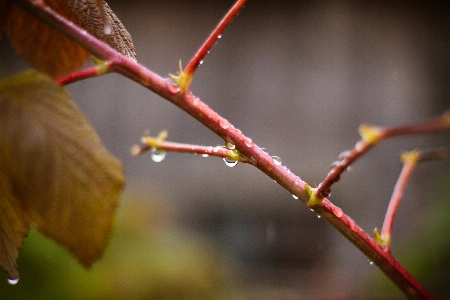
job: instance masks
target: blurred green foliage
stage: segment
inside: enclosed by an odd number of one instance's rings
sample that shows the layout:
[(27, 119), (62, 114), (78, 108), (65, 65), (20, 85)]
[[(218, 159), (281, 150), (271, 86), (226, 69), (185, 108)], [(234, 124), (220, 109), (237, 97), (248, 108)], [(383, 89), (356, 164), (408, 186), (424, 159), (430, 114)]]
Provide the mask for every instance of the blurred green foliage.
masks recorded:
[(86, 270), (64, 249), (52, 241), (32, 230), (26, 239), (19, 258), (19, 268), (21, 279), (17, 285), (12, 286), (7, 283), (6, 276), (0, 283), (0, 299), (172, 299), (221, 299), (228, 298), (230, 292), (229, 283), (230, 265), (221, 253), (219, 247), (207, 239), (202, 238), (191, 232), (185, 231), (174, 225), (169, 214), (159, 206), (147, 200), (125, 199), (119, 209), (114, 233), (104, 256), (90, 270)]

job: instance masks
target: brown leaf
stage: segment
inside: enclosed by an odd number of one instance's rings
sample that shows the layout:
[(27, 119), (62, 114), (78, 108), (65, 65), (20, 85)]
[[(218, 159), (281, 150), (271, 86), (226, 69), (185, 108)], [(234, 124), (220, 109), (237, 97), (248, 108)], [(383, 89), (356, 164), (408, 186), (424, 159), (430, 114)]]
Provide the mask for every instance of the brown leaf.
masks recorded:
[(0, 41), (2, 37), (6, 27), (6, 24), (7, 16), (9, 12), (10, 4), (10, 0), (0, 0)]
[(18, 279), (19, 275), (17, 268), (18, 251), (22, 246), (24, 238), (27, 234), (30, 228), (30, 222), (24, 214), (18, 200), (13, 194), (11, 182), (7, 176), (0, 169), (0, 266), (7, 271), (9, 279)]
[(66, 0), (69, 7), (83, 27), (89, 32), (111, 46), (124, 55), (132, 59), (136, 60), (136, 55), (131, 36), (117, 17), (105, 1), (97, 0)]
[[(34, 68), (49, 75), (54, 78), (59, 77), (79, 69), (89, 58), (90, 54), (83, 48), (29, 14), (16, 6), (12, 4), (8, 18), (7, 30), (11, 44), (22, 57)], [(75, 23), (76, 19), (64, 1), (56, 0), (46, 0), (45, 3), (52, 7), (56, 11)]]
[(110, 234), (118, 198), (122, 190), (124, 181), (121, 163), (108, 153), (89, 123), (63, 88), (56, 84), (47, 76), (32, 71), (17, 76), (0, 85), (0, 168), (11, 182), (13, 194), (19, 201), (23, 210), (37, 229), (69, 249), (85, 266), (89, 266), (101, 256)]

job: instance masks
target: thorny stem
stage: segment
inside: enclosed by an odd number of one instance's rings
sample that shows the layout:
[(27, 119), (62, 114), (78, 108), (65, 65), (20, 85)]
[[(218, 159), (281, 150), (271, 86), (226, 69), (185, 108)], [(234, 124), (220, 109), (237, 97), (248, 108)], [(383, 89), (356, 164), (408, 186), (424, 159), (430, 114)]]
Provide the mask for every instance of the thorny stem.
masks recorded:
[(325, 179), (319, 185), (316, 194), (323, 198), (328, 197), (331, 191), (331, 186), (340, 179), (341, 174), (356, 160), (371, 149), (376, 144), (382, 140), (399, 136), (433, 133), (450, 129), (450, 111), (447, 111), (442, 115), (426, 122), (390, 128), (384, 128), (365, 125), (360, 126), (360, 132), (362, 139), (356, 143), (354, 148), (352, 150), (341, 153), (339, 160), (333, 163), (334, 166), (327, 175)]
[[(149, 89), (177, 106), (222, 138), (225, 142), (234, 144), (242, 156), (248, 159), (250, 163), (270, 177), (292, 194), (297, 196), (304, 203), (308, 203), (308, 196), (305, 192), (306, 183), (282, 165), (275, 164), (271, 156), (255, 144), (238, 129), (233, 126), (191, 93), (180, 93), (175, 85), (121, 54), (91, 35), (81, 33), (84, 31), (55, 12), (40, 1), (26, 0), (13, 0), (13, 2), (55, 29), (59, 31), (82, 46), (98, 58), (108, 61), (115, 61), (112, 70), (125, 76)], [(314, 208), (315, 212), (319, 214), (339, 231), (372, 261), (409, 297), (413, 299), (430, 299), (434, 298), (391, 256), (387, 254), (370, 236), (339, 208), (335, 206), (327, 199), (323, 199), (320, 205)]]
[(401, 156), (403, 163), (403, 167), (396, 184), (387, 210), (380, 235), (376, 229), (374, 231), (375, 238), (380, 245), (385, 247), (386, 252), (390, 253), (390, 249), (393, 223), (396, 214), (408, 181), (417, 163), (427, 160), (436, 159), (442, 159), (446, 157), (445, 149), (441, 148), (439, 149), (435, 149), (424, 151), (413, 150), (413, 151), (403, 153)]

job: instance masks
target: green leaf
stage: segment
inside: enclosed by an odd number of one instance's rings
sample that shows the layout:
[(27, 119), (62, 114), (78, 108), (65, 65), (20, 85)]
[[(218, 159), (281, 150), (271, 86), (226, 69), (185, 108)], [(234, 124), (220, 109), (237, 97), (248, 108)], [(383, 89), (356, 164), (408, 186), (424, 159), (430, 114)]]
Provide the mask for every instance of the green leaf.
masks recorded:
[[(28, 72), (17, 76), (0, 85), (0, 169), (6, 179), (0, 177), (2, 187), (7, 187), (9, 182), (11, 187), (0, 200), (4, 203), (18, 201), (21, 209), (37, 229), (72, 251), (82, 264), (89, 266), (100, 257), (108, 241), (119, 196), (124, 184), (123, 173), (121, 163), (106, 150), (92, 127), (63, 88), (53, 82), (50, 77), (36, 72)], [(2, 221), (0, 231), (7, 232), (4, 227), (14, 222)], [(15, 260), (11, 255), (0, 253), (0, 259), (5, 256)], [(5, 215), (10, 215), (9, 211), (3, 209)], [(1, 265), (5, 268), (5, 263), (0, 261)]]

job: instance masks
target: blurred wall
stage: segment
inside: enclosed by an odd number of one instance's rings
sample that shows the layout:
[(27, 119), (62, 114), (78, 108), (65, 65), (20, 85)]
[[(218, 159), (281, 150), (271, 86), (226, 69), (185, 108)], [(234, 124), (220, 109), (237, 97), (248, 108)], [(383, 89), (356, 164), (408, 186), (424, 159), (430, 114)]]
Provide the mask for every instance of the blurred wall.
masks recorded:
[[(449, 108), (450, 88), (448, 81), (450, 69), (450, 10), (445, 2), (433, 1), (250, 1), (227, 30), (197, 71), (192, 86), (193, 92), (260, 146), (281, 157), (284, 165), (314, 186), (321, 181), (340, 152), (351, 148), (358, 139), (357, 128), (362, 122), (379, 125), (396, 125), (430, 118)], [(244, 265), (238, 285), (287, 289), (297, 293), (312, 289), (315, 295), (322, 293), (345, 297), (356, 294), (368, 276), (379, 271), (370, 266), (366, 258), (337, 233), (264, 175), (249, 166), (241, 164), (231, 169), (218, 159), (170, 153), (162, 163), (153, 163), (148, 155), (132, 159), (128, 147), (139, 142), (140, 137), (147, 129), (153, 135), (166, 128), (170, 134), (167, 140), (216, 146), (223, 142), (176, 107), (127, 79), (112, 74), (67, 87), (96, 128), (108, 148), (124, 162), (128, 183), (127, 189), (150, 195), (160, 194), (181, 225), (211, 237), (219, 242), (225, 251)], [(133, 36), (139, 62), (163, 76), (177, 71), (179, 58), (185, 65), (233, 1), (109, 1), (110, 5)], [(355, 164), (334, 188), (331, 199), (369, 232), (381, 225), (390, 195), (401, 168), (397, 153), (419, 147), (450, 146), (448, 133), (424, 137), (406, 138), (385, 142)], [(427, 205), (426, 190), (448, 179), (449, 161), (420, 167), (409, 186), (395, 225), (393, 248), (414, 236), (416, 222)], [(318, 285), (317, 279), (330, 281), (324, 286)]]

